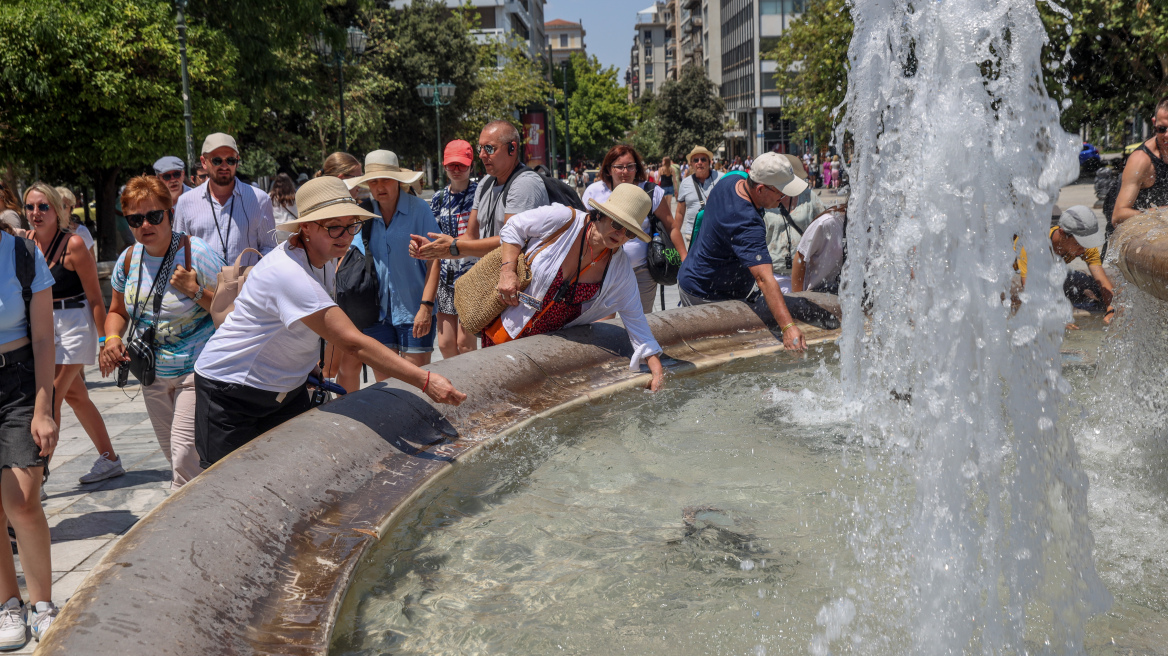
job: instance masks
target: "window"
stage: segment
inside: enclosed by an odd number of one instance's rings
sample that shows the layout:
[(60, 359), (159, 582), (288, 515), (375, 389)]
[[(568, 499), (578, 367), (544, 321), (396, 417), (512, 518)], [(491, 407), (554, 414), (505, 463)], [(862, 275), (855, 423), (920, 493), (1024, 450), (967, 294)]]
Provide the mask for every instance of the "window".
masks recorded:
[(653, 36), (652, 30), (645, 30), (644, 35), (644, 39), (647, 43), (651, 43), (653, 39), (652, 38), (652, 34)]
[(567, 48), (569, 39), (567, 34), (560, 34), (559, 37), (559, 47), (563, 48)]
[(645, 85), (645, 91), (650, 93), (653, 92), (653, 83), (648, 81)]
[(765, 57), (766, 53), (772, 52), (776, 47), (780, 41), (780, 37), (760, 37), (759, 50), (761, 55)]
[(805, 0), (760, 0), (759, 10), (761, 15), (773, 15), (784, 14), (789, 15), (802, 13), (804, 9)]
[(653, 63), (646, 63), (644, 69), (645, 67), (645, 75), (646, 79), (652, 78), (653, 74)]

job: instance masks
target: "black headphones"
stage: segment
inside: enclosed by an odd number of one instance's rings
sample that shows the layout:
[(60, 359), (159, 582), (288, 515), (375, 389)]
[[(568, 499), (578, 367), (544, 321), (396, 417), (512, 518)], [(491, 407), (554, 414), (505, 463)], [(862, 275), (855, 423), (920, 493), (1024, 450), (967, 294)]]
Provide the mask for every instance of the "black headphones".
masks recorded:
[(508, 155), (514, 154), (515, 150), (515, 146), (514, 142), (508, 142), (507, 149), (508, 147)]

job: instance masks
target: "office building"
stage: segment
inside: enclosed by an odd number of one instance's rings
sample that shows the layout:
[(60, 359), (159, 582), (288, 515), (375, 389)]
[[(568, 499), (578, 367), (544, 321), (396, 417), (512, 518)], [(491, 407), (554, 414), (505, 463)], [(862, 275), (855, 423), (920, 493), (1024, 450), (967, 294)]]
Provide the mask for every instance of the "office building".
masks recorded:
[(553, 66), (558, 66), (563, 61), (568, 60), (573, 53), (587, 54), (584, 39), (586, 33), (581, 22), (574, 22), (558, 19), (544, 23), (544, 31), (547, 39), (546, 50)]
[(637, 13), (634, 41), (630, 54), (630, 65), (627, 75), (630, 102), (635, 101), (647, 92), (655, 92), (667, 78), (666, 53), (666, 3), (658, 2), (652, 6)]

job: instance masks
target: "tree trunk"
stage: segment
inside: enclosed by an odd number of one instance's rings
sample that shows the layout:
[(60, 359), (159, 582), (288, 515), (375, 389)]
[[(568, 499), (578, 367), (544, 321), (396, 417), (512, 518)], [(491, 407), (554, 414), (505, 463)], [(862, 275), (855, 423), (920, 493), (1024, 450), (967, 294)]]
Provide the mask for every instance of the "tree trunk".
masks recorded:
[(119, 255), (115, 204), (117, 199), (117, 177), (120, 172), (120, 166), (99, 170), (93, 174), (97, 217), (96, 225), (98, 233), (97, 238), (99, 261), (114, 261)]

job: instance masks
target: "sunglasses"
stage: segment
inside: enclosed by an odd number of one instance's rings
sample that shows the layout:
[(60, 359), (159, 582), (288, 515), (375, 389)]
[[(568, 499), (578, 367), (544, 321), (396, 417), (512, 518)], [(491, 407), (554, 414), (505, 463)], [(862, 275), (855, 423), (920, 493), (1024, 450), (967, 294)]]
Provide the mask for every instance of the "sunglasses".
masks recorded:
[(241, 159), (233, 157), (222, 158), (220, 157), (215, 157), (210, 159), (210, 162), (213, 166), (218, 167), (225, 163), (230, 166), (234, 166), (238, 165), (241, 161)]
[(614, 170), (625, 172), (634, 171), (637, 167), (635, 163), (634, 164), (622, 165), (611, 165), (610, 168)]
[(158, 175), (161, 180), (168, 182), (174, 180), (181, 179), (183, 175), (182, 171), (175, 170)]
[(168, 211), (169, 210), (155, 210), (142, 214), (129, 214), (124, 217), (131, 228), (140, 228), (145, 221), (152, 225), (157, 226), (162, 222)]
[(696, 157), (692, 159), (692, 163), (708, 163), (711, 161), (707, 158), (703, 157)]
[(34, 210), (38, 210), (41, 212), (48, 212), (50, 209), (50, 205), (46, 203), (41, 203), (37, 204), (25, 204), (24, 208), (26, 212), (33, 212)]
[(1157, 134), (1163, 134), (1167, 132), (1168, 132), (1168, 126), (1156, 126), (1155, 125), (1154, 130)]
[(361, 230), (362, 224), (361, 222), (355, 222), (347, 225), (324, 226), (329, 236), (334, 239), (341, 237), (346, 232), (351, 235), (355, 235)]
[(490, 144), (486, 144), (484, 145), (479, 145), (478, 150), (479, 154), (481, 155), (485, 152), (488, 156), (493, 155), (497, 152), (501, 150), (504, 146), (497, 146)]
[(624, 233), (623, 234), (630, 239), (637, 239), (637, 234), (630, 229), (622, 225), (613, 218), (601, 215), (607, 218), (613, 230), (618, 234)]
[(444, 165), (447, 170), (455, 172), (461, 172), (467, 170), (469, 167), (465, 165), (457, 163), (453, 163)]

